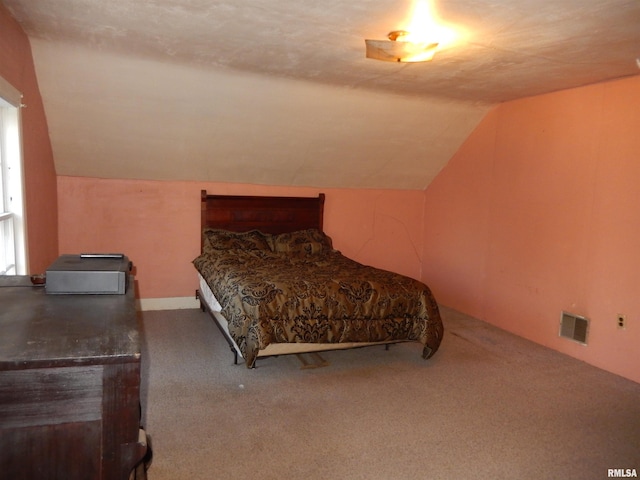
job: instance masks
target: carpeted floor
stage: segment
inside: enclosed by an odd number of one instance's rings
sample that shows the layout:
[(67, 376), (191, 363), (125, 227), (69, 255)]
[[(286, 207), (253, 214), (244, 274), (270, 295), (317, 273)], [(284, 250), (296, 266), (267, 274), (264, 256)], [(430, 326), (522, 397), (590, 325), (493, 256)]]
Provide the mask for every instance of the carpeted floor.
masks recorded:
[(150, 480), (211, 479), (412, 479), (608, 479), (608, 469), (635, 468), (640, 475), (640, 385), (605, 372), (447, 309), (442, 310), (446, 331), (440, 351), (429, 362), (420, 359), (421, 345), (411, 343), (395, 345), (388, 351), (381, 347), (322, 353), (330, 366), (304, 370), (296, 356), (261, 359), (254, 371), (232, 363), (232, 353), (208, 315), (196, 310), (142, 312), (144, 336), (142, 392), (144, 425), (152, 441), (155, 456), (147, 474)]

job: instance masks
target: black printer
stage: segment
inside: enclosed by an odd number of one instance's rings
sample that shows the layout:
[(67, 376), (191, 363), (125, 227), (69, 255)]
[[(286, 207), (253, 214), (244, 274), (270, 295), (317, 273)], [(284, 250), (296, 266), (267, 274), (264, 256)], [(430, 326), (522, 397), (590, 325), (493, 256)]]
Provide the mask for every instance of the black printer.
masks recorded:
[(132, 264), (124, 254), (116, 253), (86, 253), (77, 255), (68, 254), (62, 255), (47, 268), (46, 275), (46, 293), (55, 294), (125, 294), (127, 290), (129, 281), (129, 274), (132, 268)]

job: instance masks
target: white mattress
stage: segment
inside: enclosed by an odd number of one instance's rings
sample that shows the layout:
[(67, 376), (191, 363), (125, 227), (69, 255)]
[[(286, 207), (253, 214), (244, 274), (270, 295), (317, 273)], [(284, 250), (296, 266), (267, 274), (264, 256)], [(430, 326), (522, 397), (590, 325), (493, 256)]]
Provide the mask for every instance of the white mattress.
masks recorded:
[[(344, 349), (367, 346), (378, 345), (383, 345), (389, 343), (398, 343), (396, 342), (351, 342), (347, 343), (273, 343), (258, 352), (258, 357), (323, 351)], [(241, 358), (243, 357), (238, 346), (233, 340), (229, 334), (227, 321), (221, 313), (221, 307), (210, 288), (203, 277), (198, 272), (199, 283), (202, 300), (207, 304), (216, 318), (220, 325), (225, 331), (227, 335), (231, 340), (235, 349)]]

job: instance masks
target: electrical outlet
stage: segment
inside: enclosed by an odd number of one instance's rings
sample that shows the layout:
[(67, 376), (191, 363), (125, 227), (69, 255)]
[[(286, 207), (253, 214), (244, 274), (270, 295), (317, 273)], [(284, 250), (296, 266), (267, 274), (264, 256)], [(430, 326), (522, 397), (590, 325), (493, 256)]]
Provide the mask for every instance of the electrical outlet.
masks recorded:
[(617, 325), (619, 329), (625, 329), (626, 327), (626, 316), (623, 314), (618, 314), (617, 317)]

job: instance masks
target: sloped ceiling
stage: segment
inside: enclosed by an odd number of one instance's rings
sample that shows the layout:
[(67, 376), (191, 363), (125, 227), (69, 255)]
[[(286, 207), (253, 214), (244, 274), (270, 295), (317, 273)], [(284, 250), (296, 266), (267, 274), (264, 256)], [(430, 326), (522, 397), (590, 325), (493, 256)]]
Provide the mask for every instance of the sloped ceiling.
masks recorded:
[(432, 5), (439, 18), (459, 33), (457, 41), (440, 49), (432, 62), (409, 65), (365, 59), (364, 38), (383, 39), (389, 31), (404, 28), (413, 6), (411, 1), (367, 0), (300, 0), (292, 3), (279, 0), (150, 0), (142, 2), (127, 0), (2, 0), (31, 39), (39, 84), (44, 101), (58, 174), (118, 178), (172, 179), (331, 187), (425, 189), (493, 104), (500, 102), (640, 74), (640, 3), (636, 0), (440, 0)]

